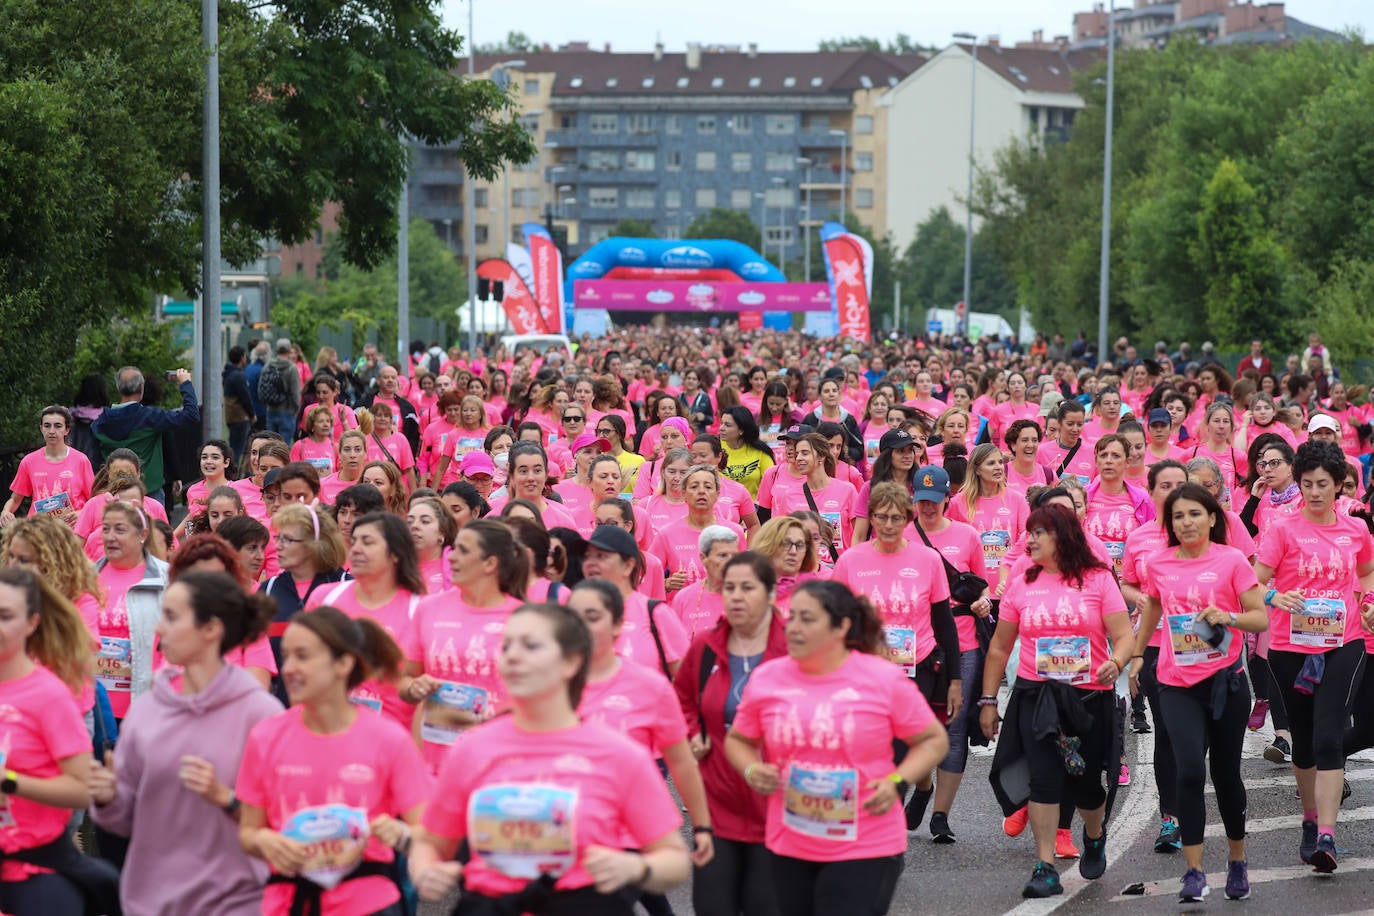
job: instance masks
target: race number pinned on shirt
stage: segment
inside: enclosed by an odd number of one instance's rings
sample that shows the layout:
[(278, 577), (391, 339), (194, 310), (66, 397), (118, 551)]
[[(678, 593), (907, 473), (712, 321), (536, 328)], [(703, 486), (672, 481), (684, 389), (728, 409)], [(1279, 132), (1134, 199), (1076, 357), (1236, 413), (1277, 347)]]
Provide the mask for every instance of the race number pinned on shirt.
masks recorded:
[(1000, 567), (1001, 559), (1010, 547), (1010, 532), (1003, 530), (990, 530), (980, 533), (980, 540), (984, 557), (984, 563), (987, 570), (994, 571)]
[(130, 692), (132, 683), (132, 643), (130, 638), (100, 637), (101, 644), (96, 667), (96, 679), (109, 692)]
[(1119, 577), (1121, 574), (1125, 548), (1125, 541), (1105, 541), (1104, 545), (1112, 564), (1113, 572)]
[(369, 709), (378, 713), (383, 712), (383, 705), (380, 697), (366, 685), (362, 685), (349, 694), (348, 699), (352, 704)]
[(1325, 648), (1339, 647), (1342, 643), (1345, 627), (1346, 608), (1343, 599), (1321, 598), (1307, 598), (1302, 610), (1291, 616), (1290, 642), (1296, 646)]
[(915, 660), (914, 656), (915, 638), (915, 629), (885, 625), (883, 629), (889, 657), (902, 668), (907, 677), (915, 676)]
[[(13, 815), (10, 796), (6, 794), (0, 794), (0, 829), (9, 829), (17, 826)], [(8, 750), (0, 751), (0, 772), (6, 768)]]
[(486, 715), (488, 704), (488, 694), (485, 689), (444, 680), (438, 690), (426, 698), (420, 732), (423, 739), (434, 744), (451, 745), (463, 731), (482, 722)]
[(70, 495), (66, 492), (62, 492), (43, 498), (34, 501), (33, 505), (35, 513), (42, 514), (64, 511), (71, 508)]
[(1090, 642), (1087, 636), (1051, 636), (1036, 638), (1036, 671), (1042, 678), (1063, 682), (1071, 685), (1088, 684), (1091, 678)]
[(292, 816), (281, 830), (282, 834), (305, 845), (305, 863), (300, 870), (300, 875), (329, 890), (335, 887), (361, 863), (368, 842), (369, 830), (366, 810), (339, 804), (330, 804), (303, 809)]
[(574, 821), (578, 800), (578, 790), (556, 786), (535, 784), (498, 784), (481, 788), (470, 797), (468, 812), (468, 837), (474, 853), (493, 869), (512, 878), (534, 880), (545, 874), (558, 878), (576, 863), (577, 852)]
[(794, 763), (789, 766), (784, 798), (783, 825), (799, 833), (837, 841), (851, 841), (857, 839), (857, 771), (853, 769), (833, 769), (813, 768)]
[(1193, 630), (1194, 615), (1186, 613), (1168, 616), (1169, 633), (1174, 663), (1180, 667), (1192, 666), (1219, 658), (1224, 654), (1206, 642)]

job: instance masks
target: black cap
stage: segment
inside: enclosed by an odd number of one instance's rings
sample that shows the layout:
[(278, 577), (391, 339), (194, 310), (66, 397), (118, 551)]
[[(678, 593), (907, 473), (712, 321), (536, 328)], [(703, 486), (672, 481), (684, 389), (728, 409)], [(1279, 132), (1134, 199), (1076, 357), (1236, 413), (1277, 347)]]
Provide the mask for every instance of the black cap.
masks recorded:
[(917, 445), (916, 441), (907, 431), (900, 429), (891, 429), (882, 436), (879, 442), (879, 448), (881, 452), (896, 450)]
[(628, 559), (637, 559), (641, 554), (633, 536), (624, 529), (614, 525), (598, 525), (588, 540), (588, 545), (604, 551), (618, 554)]
[(263, 479), (262, 488), (264, 490), (272, 486), (278, 485), (283, 472), (283, 468), (273, 468), (266, 472)]
[(810, 433), (815, 432), (815, 430), (812, 426), (804, 424), (794, 424), (782, 432), (778, 438), (785, 440), (795, 441)]
[(845, 379), (845, 370), (842, 368), (837, 366), (827, 369), (822, 376), (822, 380), (839, 379)]

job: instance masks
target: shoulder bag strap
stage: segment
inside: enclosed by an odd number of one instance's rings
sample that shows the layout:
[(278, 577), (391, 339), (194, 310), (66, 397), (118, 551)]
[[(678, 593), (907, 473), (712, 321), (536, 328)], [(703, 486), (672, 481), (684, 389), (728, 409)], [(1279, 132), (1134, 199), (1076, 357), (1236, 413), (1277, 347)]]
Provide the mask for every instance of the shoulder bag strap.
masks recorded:
[[(803, 491), (810, 510), (818, 515), (820, 515), (816, 502), (808, 482), (803, 481)], [(836, 561), (833, 538), (827, 544), (827, 551), (830, 557), (832, 563)]]
[(1067, 466), (1073, 459), (1082, 444), (1081, 437), (1069, 451), (1068, 451), (1058, 469), (1056, 476), (1062, 476)]

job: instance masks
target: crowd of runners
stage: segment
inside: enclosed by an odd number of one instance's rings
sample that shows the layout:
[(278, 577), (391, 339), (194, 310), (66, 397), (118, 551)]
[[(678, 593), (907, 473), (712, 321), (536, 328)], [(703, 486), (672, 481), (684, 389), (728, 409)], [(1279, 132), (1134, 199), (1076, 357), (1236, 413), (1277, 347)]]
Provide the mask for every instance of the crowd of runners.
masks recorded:
[[(1084, 879), (1102, 877), (1117, 787), (1129, 784), (1124, 734), (1153, 730), (1161, 854), (1181, 853), (1181, 902), (1207, 896), (1205, 778), (1210, 769), (1226, 844), (1226, 898), (1250, 896), (1241, 758), (1247, 729), (1274, 728), (1265, 758), (1291, 766), (1302, 819), (1295, 860), (1335, 873), (1346, 756), (1374, 746), (1374, 542), (1366, 492), (1372, 420), (1361, 388), (1344, 384), (1319, 337), (1277, 366), (1257, 340), (1238, 365), (1158, 343), (1148, 356), (1123, 339), (1101, 360), (1086, 342), (892, 338), (866, 344), (729, 328), (622, 330), (564, 351), (413, 347), (392, 363), (370, 346), (353, 365), (325, 347), (312, 363), (287, 339), (233, 348), (224, 371), (227, 436), (200, 439), (199, 398), (186, 371), (148, 380), (136, 366), (80, 381), (73, 404), (41, 411), (42, 447), (22, 458), (0, 517), (0, 911), (6, 914), (405, 914), (420, 900), (454, 900), (461, 915), (672, 913), (665, 892), (688, 881), (698, 916), (886, 913), (912, 836), (953, 845), (962, 831), (956, 799), (971, 747), (993, 745), (990, 780), (1010, 837), (1032, 829), (1024, 897), (1063, 894), (1057, 863), (1075, 859)], [(163, 382), (180, 390), (179, 410), (154, 404)], [(198, 446), (189, 472), (174, 457), (188, 434)]]

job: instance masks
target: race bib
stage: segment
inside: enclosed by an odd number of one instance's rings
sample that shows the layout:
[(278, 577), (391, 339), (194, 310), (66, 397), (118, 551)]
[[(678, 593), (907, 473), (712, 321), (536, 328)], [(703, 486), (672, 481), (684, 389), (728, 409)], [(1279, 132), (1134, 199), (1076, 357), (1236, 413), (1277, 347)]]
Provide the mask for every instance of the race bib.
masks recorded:
[(810, 768), (793, 763), (789, 767), (784, 799), (783, 825), (801, 834), (833, 840), (850, 841), (857, 839), (857, 771), (853, 769), (832, 769)]
[(1122, 569), (1122, 561), (1124, 556), (1125, 544), (1123, 541), (1105, 541), (1104, 545), (1112, 564), (1113, 570), (1119, 576)]
[(341, 804), (330, 804), (303, 809), (293, 815), (280, 831), (285, 836), (306, 845), (306, 862), (300, 870), (300, 875), (327, 889), (334, 888), (361, 863), (368, 842), (369, 830), (366, 811)]
[(383, 711), (382, 702), (380, 698), (366, 689), (366, 687), (360, 687), (349, 694), (348, 700), (355, 705), (366, 708), (378, 713)]
[(834, 547), (837, 555), (842, 548), (842, 538), (841, 513), (837, 511), (833, 512), (820, 512), (821, 517), (832, 527), (833, 536), (832, 541)]
[(985, 567), (990, 571), (997, 570), (1000, 566), (1001, 559), (1010, 547), (1010, 532), (1003, 530), (990, 530), (981, 533), (980, 537), (984, 558)]
[(1174, 663), (1182, 667), (1191, 666), (1222, 657), (1223, 653), (1210, 645), (1193, 631), (1194, 615), (1186, 614), (1168, 615), (1169, 634)]
[(100, 637), (101, 644), (96, 666), (96, 679), (109, 692), (130, 692), (132, 681), (132, 644), (130, 638)]
[(1291, 619), (1290, 642), (1296, 646), (1325, 648), (1340, 647), (1344, 636), (1346, 608), (1342, 599), (1308, 598), (1302, 611), (1293, 614)]
[(1089, 639), (1085, 636), (1052, 636), (1036, 638), (1036, 672), (1044, 679), (1059, 681), (1072, 685), (1087, 684), (1091, 678), (1091, 656)]
[(512, 878), (532, 880), (547, 874), (558, 878), (576, 863), (577, 851), (574, 821), (578, 800), (577, 790), (555, 786), (534, 784), (499, 784), (482, 788), (471, 796), (468, 811), (468, 838), (475, 856), (480, 856), (486, 865)]
[(480, 723), (485, 717), (488, 705), (487, 690), (469, 685), (445, 681), (424, 703), (421, 727), (421, 737), (427, 742), (450, 746), (462, 732)]
[(879, 457), (880, 453), (880, 439), (865, 439), (865, 453), (868, 460), (873, 461)]
[(483, 440), (479, 438), (467, 437), (456, 440), (454, 451), (455, 456), (460, 457), (465, 455), (473, 450), (481, 448), (483, 444)]
[(50, 512), (68, 510), (71, 506), (70, 495), (66, 492), (61, 492), (33, 502), (34, 511), (39, 514), (45, 514)]
[(904, 673), (909, 677), (915, 675), (915, 634), (914, 629), (901, 627), (885, 626), (883, 629), (889, 656), (897, 664), (902, 667)]
[(308, 463), (313, 466), (316, 470), (326, 474), (331, 472), (333, 463), (331, 458), (326, 457), (310, 458)]

